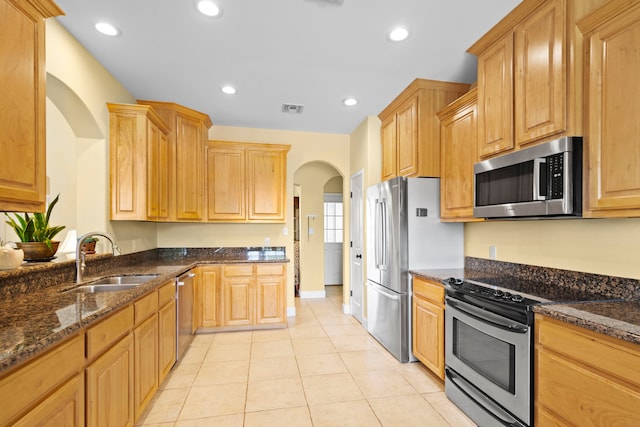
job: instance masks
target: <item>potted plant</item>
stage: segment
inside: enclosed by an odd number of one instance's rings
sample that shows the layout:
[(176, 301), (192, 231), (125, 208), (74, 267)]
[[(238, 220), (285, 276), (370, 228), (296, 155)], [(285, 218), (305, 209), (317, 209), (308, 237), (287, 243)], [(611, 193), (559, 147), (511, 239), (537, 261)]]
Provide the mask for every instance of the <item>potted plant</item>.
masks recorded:
[(81, 246), (81, 250), (86, 254), (95, 254), (95, 249), (96, 243), (99, 239), (96, 237), (89, 237), (85, 238)]
[(59, 200), (59, 193), (49, 205), (45, 214), (37, 212), (30, 215), (24, 212), (23, 216), (15, 213), (11, 214), (5, 213), (8, 219), (6, 223), (11, 226), (20, 240), (20, 242), (16, 242), (16, 246), (24, 251), (24, 259), (29, 261), (42, 260), (48, 260), (52, 259), (58, 249), (59, 241), (51, 240), (66, 226), (50, 226), (49, 222), (52, 210)]

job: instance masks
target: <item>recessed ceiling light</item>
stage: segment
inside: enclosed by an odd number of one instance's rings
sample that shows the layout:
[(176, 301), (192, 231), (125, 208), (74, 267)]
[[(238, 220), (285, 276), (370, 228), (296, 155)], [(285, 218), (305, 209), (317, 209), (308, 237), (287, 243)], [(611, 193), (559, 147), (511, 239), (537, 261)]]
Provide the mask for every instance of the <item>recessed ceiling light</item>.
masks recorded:
[(220, 8), (217, 4), (210, 0), (201, 0), (196, 3), (197, 9), (203, 14), (210, 17), (215, 17), (220, 16), (222, 12)]
[(113, 25), (106, 22), (99, 22), (95, 24), (95, 26), (96, 30), (105, 35), (112, 36), (116, 36), (120, 34), (120, 31), (114, 26)]
[(232, 95), (236, 93), (237, 91), (235, 88), (229, 85), (226, 85), (221, 88), (221, 91), (226, 94)]
[(342, 104), (346, 106), (355, 106), (358, 102), (358, 100), (350, 97), (351, 98), (346, 98), (342, 100)]
[(399, 42), (404, 40), (407, 39), (409, 35), (409, 30), (404, 27), (396, 27), (389, 32), (388, 35), (389, 40), (396, 42)]

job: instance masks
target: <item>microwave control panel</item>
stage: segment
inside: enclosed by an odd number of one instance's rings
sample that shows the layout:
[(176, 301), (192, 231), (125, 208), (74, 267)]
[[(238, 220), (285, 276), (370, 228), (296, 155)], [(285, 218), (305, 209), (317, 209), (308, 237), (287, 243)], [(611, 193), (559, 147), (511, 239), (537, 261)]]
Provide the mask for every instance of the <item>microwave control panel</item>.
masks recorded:
[(547, 157), (548, 172), (549, 180), (549, 189), (550, 199), (563, 199), (563, 179), (564, 157), (563, 152), (555, 155)]

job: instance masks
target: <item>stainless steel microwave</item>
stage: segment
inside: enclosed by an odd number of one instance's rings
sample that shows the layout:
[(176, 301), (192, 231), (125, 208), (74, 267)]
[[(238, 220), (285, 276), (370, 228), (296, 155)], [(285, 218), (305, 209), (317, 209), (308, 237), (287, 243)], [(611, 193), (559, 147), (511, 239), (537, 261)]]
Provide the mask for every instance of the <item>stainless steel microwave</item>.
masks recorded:
[(537, 145), (474, 164), (474, 201), (474, 216), (484, 218), (510, 218), (573, 217), (582, 215), (582, 137), (565, 137)]

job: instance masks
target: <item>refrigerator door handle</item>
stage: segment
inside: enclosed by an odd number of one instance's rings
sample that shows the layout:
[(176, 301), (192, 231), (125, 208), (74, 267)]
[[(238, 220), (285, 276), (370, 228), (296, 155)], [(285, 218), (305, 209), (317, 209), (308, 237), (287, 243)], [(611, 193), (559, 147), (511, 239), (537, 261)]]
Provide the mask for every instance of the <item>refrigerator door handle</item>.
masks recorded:
[(375, 246), (374, 250), (375, 254), (375, 268), (379, 269), (382, 261), (381, 260), (382, 234), (381, 217), (382, 219), (382, 204), (380, 200), (376, 199), (375, 206), (375, 213), (374, 224), (375, 234), (374, 236)]
[(388, 258), (387, 254), (388, 250), (388, 238), (387, 213), (387, 205), (386, 200), (383, 199), (380, 203), (380, 221), (379, 225), (380, 231), (379, 233), (380, 237), (380, 263), (379, 268), (382, 270), (387, 270)]

